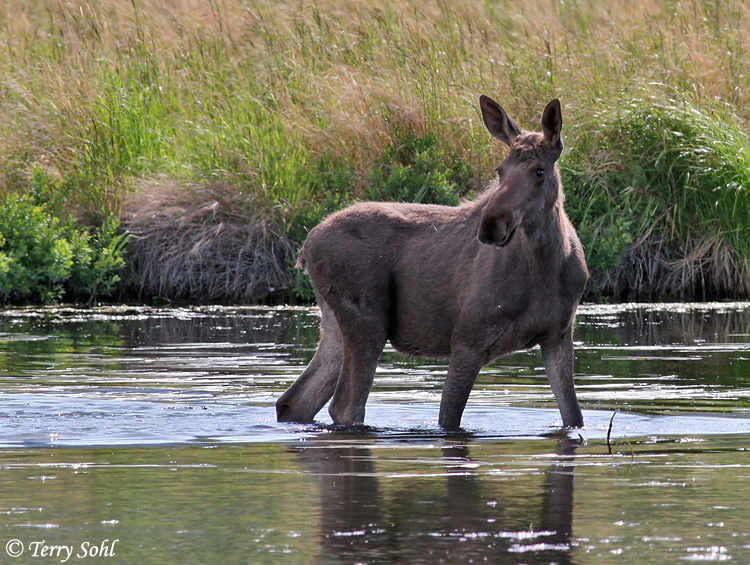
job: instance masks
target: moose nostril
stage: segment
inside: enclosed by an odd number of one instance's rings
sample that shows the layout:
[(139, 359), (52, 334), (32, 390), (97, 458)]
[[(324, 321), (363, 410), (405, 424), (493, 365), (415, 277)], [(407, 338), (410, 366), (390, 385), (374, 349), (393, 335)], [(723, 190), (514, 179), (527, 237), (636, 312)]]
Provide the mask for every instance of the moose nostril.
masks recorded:
[(496, 224), (496, 242), (500, 245), (504, 244), (508, 236), (510, 229), (510, 220), (498, 220)]
[(503, 247), (509, 244), (513, 237), (517, 227), (510, 227), (510, 225), (506, 225), (506, 233), (501, 242), (497, 244), (497, 247)]
[(493, 243), (494, 239), (494, 229), (493, 222), (484, 221), (480, 224), (480, 228), (477, 237), (480, 242), (484, 244), (489, 244)]

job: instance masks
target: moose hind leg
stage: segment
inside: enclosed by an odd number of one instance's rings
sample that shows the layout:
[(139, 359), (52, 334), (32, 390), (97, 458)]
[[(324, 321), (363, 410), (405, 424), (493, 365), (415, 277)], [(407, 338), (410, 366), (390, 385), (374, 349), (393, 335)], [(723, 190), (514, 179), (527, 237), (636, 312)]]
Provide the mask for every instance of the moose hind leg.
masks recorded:
[(386, 341), (385, 319), (375, 315), (359, 315), (347, 328), (341, 327), (343, 347), (343, 357), (341, 371), (329, 409), (329, 413), (335, 424), (353, 425), (363, 423), (365, 415), (365, 405), (372, 386), (378, 361)]
[(325, 302), (320, 301), (321, 313), (321, 338), (314, 356), (309, 365), (291, 386), (279, 398), (276, 403), (277, 421), (282, 422), (296, 422), (307, 423), (313, 421), (315, 416), (332, 396), (341, 370), (342, 360), (342, 350), (341, 337), (337, 323), (330, 309)]

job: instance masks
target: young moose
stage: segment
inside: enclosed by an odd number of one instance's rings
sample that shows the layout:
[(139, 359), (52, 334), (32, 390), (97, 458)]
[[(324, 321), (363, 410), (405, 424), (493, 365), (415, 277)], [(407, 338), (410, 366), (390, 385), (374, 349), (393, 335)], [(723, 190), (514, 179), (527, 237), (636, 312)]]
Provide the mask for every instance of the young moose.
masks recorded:
[(523, 132), (496, 102), (482, 95), (479, 105), (488, 131), (511, 149), (497, 170), (499, 176), (479, 198), (456, 207), (414, 204), (363, 202), (331, 215), (309, 233), (297, 265), (306, 267), (314, 285), (321, 310), (321, 338), (315, 356), (302, 374), (276, 402), (278, 421), (310, 422), (332, 396), (329, 412), (335, 424), (361, 424), (379, 357), (387, 340), (401, 353), (450, 358), (442, 397), (438, 424), (449, 430), (458, 428), (470, 392), (481, 367), (499, 356), (540, 345), (545, 369), (566, 427), (580, 427), (584, 423), (574, 388), (572, 328), (575, 312), (588, 278), (582, 245), (563, 209), (563, 193), (556, 163), (563, 149), (560, 101), (552, 100), (542, 114), (542, 133)]

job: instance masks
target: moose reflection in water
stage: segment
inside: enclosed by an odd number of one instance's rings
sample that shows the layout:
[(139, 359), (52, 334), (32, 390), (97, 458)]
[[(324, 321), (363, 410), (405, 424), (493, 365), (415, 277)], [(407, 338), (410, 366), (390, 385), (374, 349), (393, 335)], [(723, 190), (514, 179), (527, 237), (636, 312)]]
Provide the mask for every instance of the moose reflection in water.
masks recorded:
[(398, 203), (358, 203), (329, 217), (309, 233), (297, 265), (308, 269), (321, 310), (321, 338), (315, 357), (297, 380), (276, 402), (278, 421), (310, 422), (330, 398), (329, 412), (335, 424), (362, 424), (378, 361), (386, 341), (406, 354), (450, 358), (442, 396), (438, 424), (447, 429), (458, 428), (469, 395), (481, 368), (499, 356), (540, 345), (544, 366), (565, 426), (580, 427), (584, 422), (573, 385), (573, 322), (588, 276), (581, 243), (563, 208), (564, 199), (557, 162), (563, 149), (561, 104), (555, 99), (546, 106), (541, 119), (542, 133), (523, 132), (495, 101), (482, 95), (480, 104), (484, 122), (490, 134), (511, 148), (491, 186), (475, 200), (457, 207)]
[[(560, 440), (554, 457), (540, 482), (539, 489), (516, 491), (513, 476), (500, 473), (493, 479), (496, 469), (480, 469), (481, 463), (472, 461), (471, 444), (464, 442), (444, 445), (440, 458), (433, 463), (434, 473), (403, 474), (380, 472), (371, 448), (345, 441), (307, 447), (295, 447), (307, 473), (319, 476), (321, 504), (319, 520), (321, 561), (326, 562), (403, 563), (460, 563), (484, 561), (510, 563), (570, 563), (573, 505), (573, 456), (579, 442), (566, 437)], [(498, 485), (498, 492), (491, 492), (490, 485)]]

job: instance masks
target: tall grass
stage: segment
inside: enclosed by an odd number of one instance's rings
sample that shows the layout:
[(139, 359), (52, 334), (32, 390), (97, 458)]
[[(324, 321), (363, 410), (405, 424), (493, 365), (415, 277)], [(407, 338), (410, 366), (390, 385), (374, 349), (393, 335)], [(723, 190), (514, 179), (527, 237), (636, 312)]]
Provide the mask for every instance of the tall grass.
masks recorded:
[[(240, 0), (185, 1), (165, 4), (155, 0), (46, 2), (41, 0), (0, 1), (0, 192), (11, 195), (27, 191), (33, 171), (42, 171), (65, 188), (56, 206), (94, 225), (110, 216), (135, 217), (154, 186), (221, 187), (236, 211), (229, 215), (268, 225), (297, 243), (323, 214), (358, 197), (390, 197), (399, 184), (423, 183), (396, 196), (420, 200), (435, 189), (447, 203), (479, 189), (502, 156), (482, 127), (476, 104), (479, 93), (492, 94), (525, 128), (536, 128), (543, 105), (554, 96), (563, 98), (567, 154), (563, 159), (571, 215), (577, 220), (601, 292), (626, 295), (613, 281), (633, 250), (658, 242), (663, 273), (670, 273), (709, 241), (731, 271), (746, 273), (716, 294), (748, 292), (736, 282), (747, 274), (747, 181), (744, 174), (750, 116), (750, 8), (745, 2), (688, 0), (681, 2), (571, 0), (398, 2), (394, 0), (307, 1), (246, 3)], [(185, 198), (207, 192), (186, 189)]]

